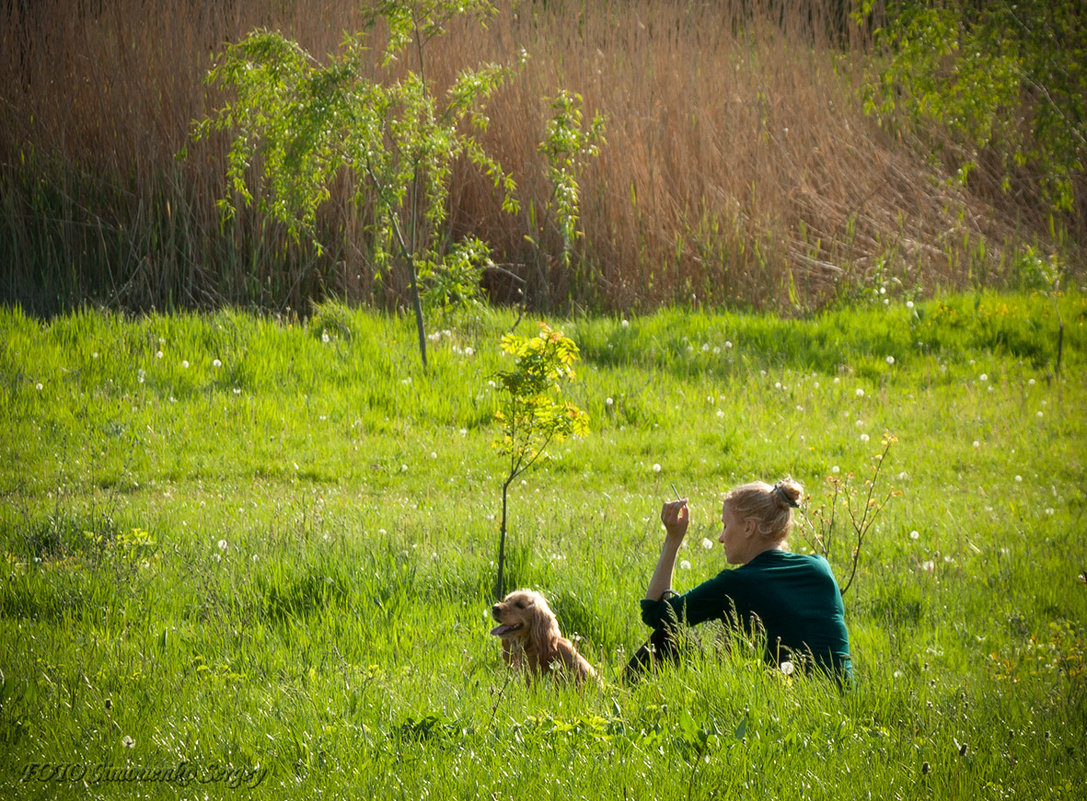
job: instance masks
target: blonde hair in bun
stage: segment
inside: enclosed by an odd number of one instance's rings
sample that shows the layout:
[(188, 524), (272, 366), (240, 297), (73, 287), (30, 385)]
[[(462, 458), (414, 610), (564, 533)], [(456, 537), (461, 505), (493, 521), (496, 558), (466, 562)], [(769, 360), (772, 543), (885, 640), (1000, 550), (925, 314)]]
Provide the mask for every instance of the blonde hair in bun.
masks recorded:
[(792, 510), (799, 507), (803, 494), (803, 487), (791, 477), (787, 477), (773, 485), (761, 481), (744, 484), (734, 488), (725, 495), (724, 503), (730, 506), (736, 516), (742, 520), (755, 522), (758, 536), (765, 541), (778, 543), (787, 540), (793, 524)]

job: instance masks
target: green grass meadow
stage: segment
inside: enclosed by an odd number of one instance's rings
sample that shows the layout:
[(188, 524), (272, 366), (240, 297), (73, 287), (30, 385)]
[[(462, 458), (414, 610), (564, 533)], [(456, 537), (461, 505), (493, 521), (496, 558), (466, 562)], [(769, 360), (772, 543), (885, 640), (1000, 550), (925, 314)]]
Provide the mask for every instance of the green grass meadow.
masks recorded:
[[(506, 367), (497, 340), (516, 323), (515, 313), (481, 309), (433, 321), (427, 373), (420, 368), (412, 320), (327, 304), (306, 319), (259, 317), (239, 312), (138, 317), (87, 310), (44, 321), (0, 310), (0, 793), (6, 798), (812, 798), (1082, 798), (1087, 777), (1087, 500), (1087, 297), (981, 294), (825, 312), (806, 320), (675, 310), (629, 319), (594, 317), (547, 320), (576, 341), (583, 357), (568, 397), (590, 413), (591, 435), (563, 442), (511, 489), (508, 583), (540, 589), (603, 678), (603, 688), (581, 690), (548, 681), (529, 689), (502, 666), (490, 622), (504, 463), (494, 450), (495, 373)], [(809, 516), (828, 505), (828, 477), (846, 481), (860, 503), (887, 432), (897, 437), (882, 463), (875, 494), (892, 494), (869, 532), (845, 603), (858, 683), (846, 692), (821, 679), (785, 676), (763, 665), (745, 640), (715, 625), (701, 626), (686, 664), (632, 687), (621, 682), (622, 666), (646, 637), (638, 607), (663, 537), (657, 515), (673, 484), (691, 499), (693, 521), (675, 587), (684, 590), (726, 566), (717, 538), (720, 497), (734, 483), (793, 475), (810, 491)], [(846, 511), (838, 506), (831, 560), (840, 579), (849, 571), (851, 540)], [(1065, 330), (1057, 373), (1058, 312)]]

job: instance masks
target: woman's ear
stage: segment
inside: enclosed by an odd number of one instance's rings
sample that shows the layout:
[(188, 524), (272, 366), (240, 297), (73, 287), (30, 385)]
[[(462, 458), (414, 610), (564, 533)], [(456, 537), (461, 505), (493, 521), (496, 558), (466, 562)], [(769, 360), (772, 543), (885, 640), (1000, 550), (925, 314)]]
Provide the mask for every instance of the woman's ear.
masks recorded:
[(758, 532), (758, 526), (756, 521), (752, 518), (749, 518), (744, 521), (744, 533), (747, 538), (753, 537)]

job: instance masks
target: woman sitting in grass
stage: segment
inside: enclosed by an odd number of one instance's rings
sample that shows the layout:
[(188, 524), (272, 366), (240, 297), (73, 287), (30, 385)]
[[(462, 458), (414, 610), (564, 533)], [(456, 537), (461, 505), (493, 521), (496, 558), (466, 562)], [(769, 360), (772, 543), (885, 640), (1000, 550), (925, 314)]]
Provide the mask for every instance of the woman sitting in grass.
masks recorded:
[(636, 653), (627, 668), (629, 678), (635, 678), (662, 659), (672, 661), (676, 658), (676, 625), (693, 625), (716, 618), (741, 625), (747, 633), (759, 628), (766, 638), (764, 659), (776, 667), (788, 662), (828, 673), (843, 681), (851, 678), (851, 661), (841, 593), (827, 561), (819, 556), (790, 553), (787, 541), (793, 523), (792, 510), (798, 508), (803, 489), (798, 483), (788, 478), (772, 486), (759, 481), (743, 485), (726, 493), (722, 510), (723, 530), (718, 540), (723, 544), (727, 562), (740, 568), (724, 571), (681, 596), (671, 591), (671, 585), (677, 554), (689, 526), (689, 512), (686, 499), (664, 503), (660, 517), (667, 531), (661, 554), (642, 604), (642, 620), (655, 631), (649, 643)]

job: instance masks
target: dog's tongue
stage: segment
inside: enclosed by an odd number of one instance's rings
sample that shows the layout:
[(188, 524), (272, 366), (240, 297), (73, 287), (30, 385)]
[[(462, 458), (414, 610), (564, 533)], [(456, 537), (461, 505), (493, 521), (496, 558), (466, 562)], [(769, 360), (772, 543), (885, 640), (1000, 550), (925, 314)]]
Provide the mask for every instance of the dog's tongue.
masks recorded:
[(492, 629), (490, 633), (492, 635), (500, 637), (514, 630), (519, 627), (512, 625), (499, 625)]

